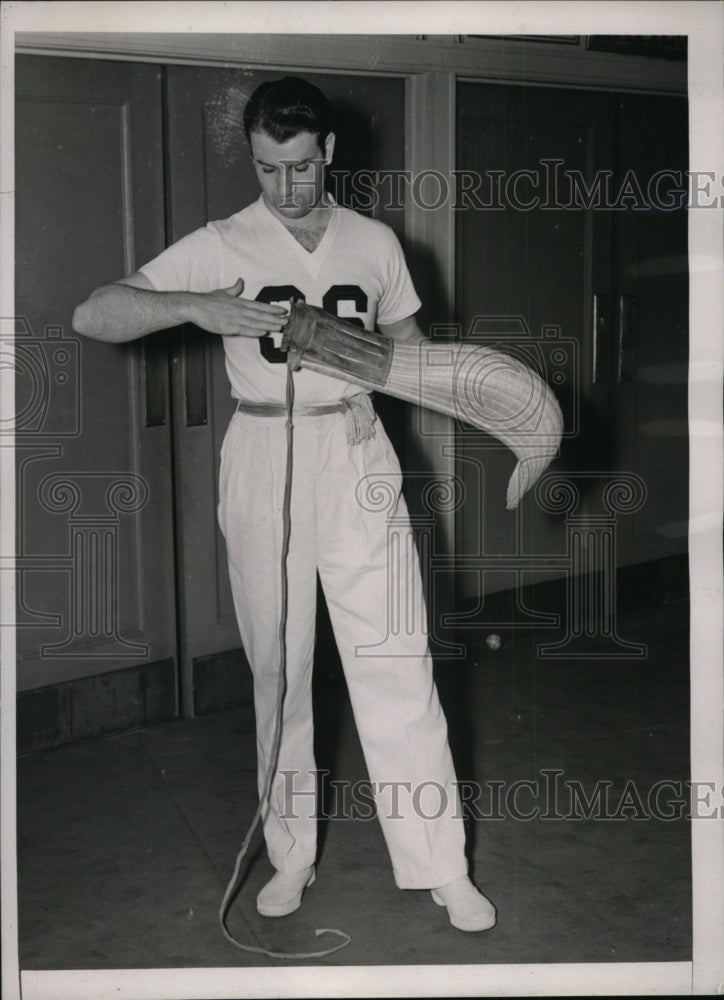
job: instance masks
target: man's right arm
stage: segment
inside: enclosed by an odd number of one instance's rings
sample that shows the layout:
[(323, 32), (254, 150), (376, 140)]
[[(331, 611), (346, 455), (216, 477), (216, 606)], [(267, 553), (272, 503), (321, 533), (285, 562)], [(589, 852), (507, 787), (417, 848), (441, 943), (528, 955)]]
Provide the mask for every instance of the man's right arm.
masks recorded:
[(72, 324), (76, 332), (89, 338), (114, 343), (131, 341), (156, 331), (190, 322), (212, 333), (228, 336), (260, 337), (267, 332), (279, 332), (288, 320), (288, 313), (280, 307), (242, 298), (244, 283), (240, 278), (231, 288), (202, 293), (179, 291), (156, 291), (148, 278), (139, 271), (129, 277), (95, 289), (86, 301), (75, 309)]

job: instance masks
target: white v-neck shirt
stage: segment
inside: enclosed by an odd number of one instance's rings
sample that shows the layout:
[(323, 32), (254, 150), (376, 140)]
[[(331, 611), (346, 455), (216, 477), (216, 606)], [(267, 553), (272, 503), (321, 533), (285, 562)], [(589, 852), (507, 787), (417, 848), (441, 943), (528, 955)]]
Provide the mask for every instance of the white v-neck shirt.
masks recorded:
[[(413, 315), (420, 306), (397, 236), (387, 225), (336, 205), (331, 206), (329, 224), (317, 248), (310, 254), (267, 208), (262, 198), (226, 220), (214, 221), (180, 240), (140, 269), (159, 292), (181, 290), (202, 292), (231, 287), (239, 277), (245, 281), (243, 298), (286, 303), (294, 296), (371, 330), (376, 323), (391, 324)], [(223, 336), (226, 366), (234, 397), (251, 401), (284, 403), (286, 380), (286, 355), (278, 349), (282, 334), (260, 338)], [(330, 403), (360, 391), (359, 387), (339, 379), (300, 369), (295, 376), (295, 399), (301, 403)]]

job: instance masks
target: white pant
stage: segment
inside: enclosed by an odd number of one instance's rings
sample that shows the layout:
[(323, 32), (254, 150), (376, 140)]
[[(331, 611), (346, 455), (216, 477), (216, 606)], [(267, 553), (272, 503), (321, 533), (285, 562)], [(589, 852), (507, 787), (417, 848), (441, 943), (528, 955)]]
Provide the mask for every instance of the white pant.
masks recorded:
[[(284, 703), (280, 753), (263, 829), (270, 861), (277, 870), (291, 873), (314, 863), (316, 854), (316, 820), (311, 683), (315, 634), (317, 570), (323, 587), (383, 831), (399, 888), (438, 887), (467, 873), (462, 816), (444, 718), (432, 676), (417, 552), (401, 562), (401, 572), (389, 573), (393, 545), (388, 543), (388, 529), (409, 537), (409, 520), (402, 496), (400, 465), (379, 419), (374, 439), (349, 446), (342, 414), (336, 414), (298, 417), (294, 425), (290, 547), (288, 559), (287, 688)], [(279, 667), (282, 519), (286, 455), (286, 419), (235, 413), (222, 446), (219, 521), (227, 543), (230, 577), (241, 638), (253, 672), (258, 754), (258, 780), (261, 793), (272, 747)], [(401, 628), (391, 628), (403, 608)]]

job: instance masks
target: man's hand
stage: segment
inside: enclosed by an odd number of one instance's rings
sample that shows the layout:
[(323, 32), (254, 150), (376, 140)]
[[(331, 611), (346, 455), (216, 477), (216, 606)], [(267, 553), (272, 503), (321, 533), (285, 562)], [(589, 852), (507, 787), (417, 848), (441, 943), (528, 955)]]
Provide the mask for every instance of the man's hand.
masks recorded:
[(227, 336), (261, 337), (268, 332), (279, 332), (289, 319), (289, 310), (283, 307), (241, 298), (244, 287), (244, 280), (239, 278), (232, 287), (205, 293), (195, 293), (190, 306), (190, 320), (196, 325), (209, 332)]

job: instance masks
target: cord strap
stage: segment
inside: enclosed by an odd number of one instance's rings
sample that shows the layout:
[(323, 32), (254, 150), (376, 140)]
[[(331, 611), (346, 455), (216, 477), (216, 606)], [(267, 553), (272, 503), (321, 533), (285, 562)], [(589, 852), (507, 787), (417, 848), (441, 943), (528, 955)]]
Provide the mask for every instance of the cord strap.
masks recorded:
[(235, 947), (246, 952), (266, 955), (273, 958), (294, 959), (308, 959), (325, 957), (347, 946), (351, 940), (351, 936), (342, 931), (332, 928), (320, 928), (315, 930), (315, 935), (334, 934), (342, 939), (341, 943), (323, 950), (298, 953), (277, 952), (263, 947), (243, 944), (232, 935), (227, 926), (228, 913), (239, 888), (241, 864), (270, 795), (273, 778), (277, 768), (280, 747), (284, 697), (286, 689), (286, 629), (288, 614), (288, 587), (287, 560), (291, 530), (291, 495), (293, 464), (293, 431), (294, 387), (292, 366), (287, 364), (285, 415), (287, 419), (286, 428), (286, 467), (283, 506), (283, 531), (281, 557), (281, 601), (279, 631), (279, 672), (276, 701), (274, 731), (269, 763), (259, 804), (236, 859), (234, 870), (220, 906), (219, 919), (222, 932), (227, 941)]

